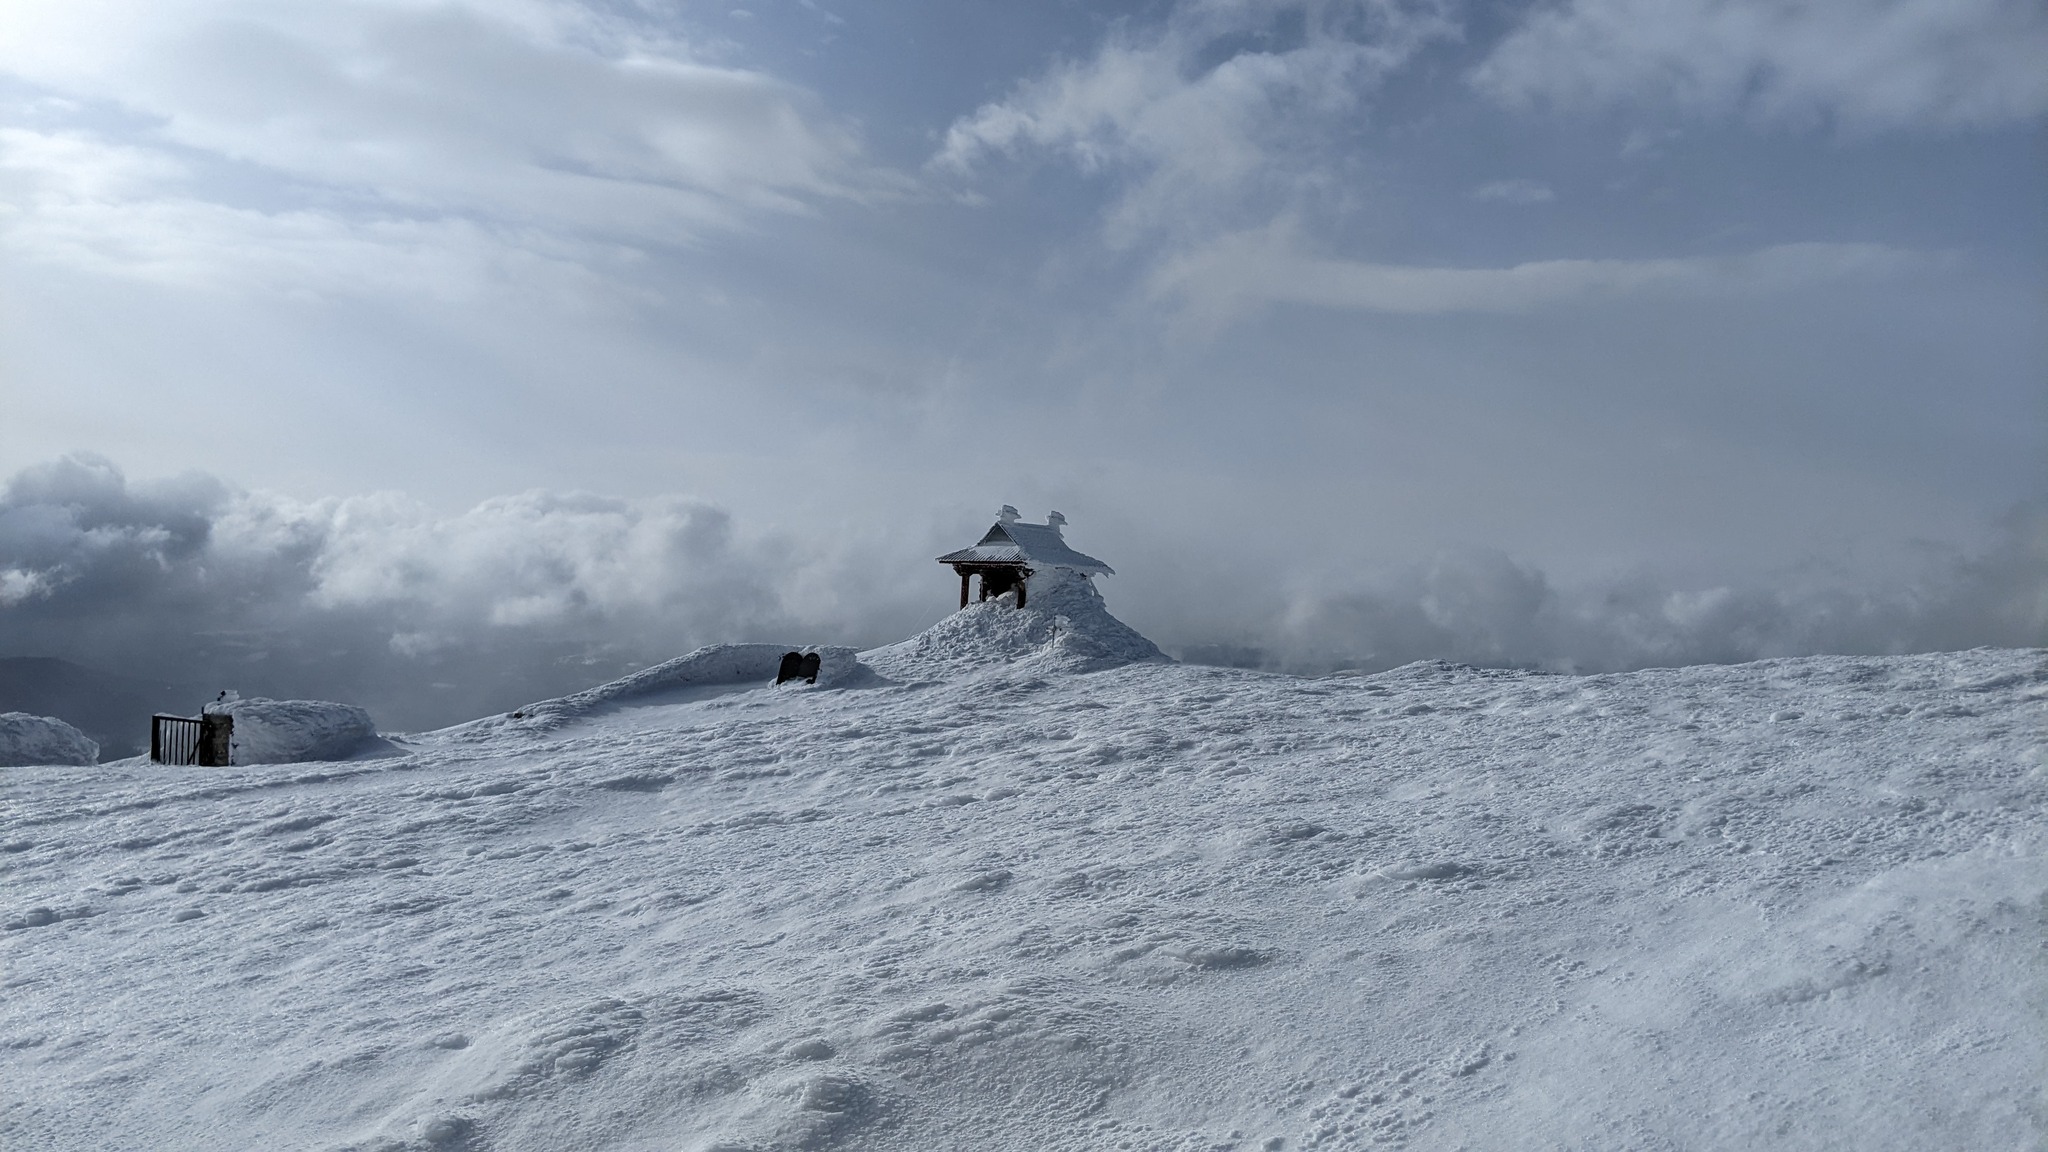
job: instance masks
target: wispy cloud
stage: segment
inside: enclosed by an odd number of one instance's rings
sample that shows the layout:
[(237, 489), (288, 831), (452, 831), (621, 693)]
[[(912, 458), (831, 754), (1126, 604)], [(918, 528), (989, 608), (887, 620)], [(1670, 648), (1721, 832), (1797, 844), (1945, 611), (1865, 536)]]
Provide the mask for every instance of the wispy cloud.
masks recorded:
[(1473, 190), (1471, 195), (1474, 200), (1526, 205), (1551, 202), (1556, 199), (1554, 190), (1547, 184), (1523, 178), (1515, 178), (1486, 183)]
[[(505, 254), (600, 264), (612, 247), (673, 244), (778, 214), (809, 212), (822, 201), (892, 196), (907, 183), (866, 162), (856, 130), (805, 91), (760, 72), (699, 59), (690, 45), (576, 5), (531, 0), (507, 5), (340, 2), (249, 5), (220, 0), (15, 4), (0, 27), (0, 72), (39, 97), (10, 109), (0, 151), (13, 208), (0, 225), (15, 252), (162, 279), (253, 272), (260, 282), (309, 268), (359, 268), (377, 286), (447, 282), (453, 266)], [(377, 263), (416, 264), (424, 256), (425, 272), (382, 276)]]
[(19, 260), (52, 264), (104, 277), (150, 282), (177, 290), (316, 296), (343, 294), (465, 302), (493, 285), (517, 281), (524, 291), (583, 297), (593, 288), (591, 271), (619, 258), (612, 246), (527, 229), (510, 232), (458, 214), (436, 217), (338, 212), (317, 206), (257, 207), (211, 200), (194, 189), (190, 169), (163, 152), (72, 131), (42, 133), (0, 128), (0, 175), (13, 211), (0, 217), (0, 249)]
[(1840, 278), (1890, 276), (1928, 262), (1926, 256), (1881, 245), (1846, 243), (1804, 243), (1780, 245), (1735, 255), (1636, 259), (1557, 259), (1493, 268), (1411, 266), (1330, 258), (1300, 251), (1290, 221), (1272, 227), (1233, 235), (1164, 263), (1150, 285), (1156, 297), (1180, 300), (1207, 316), (1220, 316), (1264, 304), (1294, 304), (1333, 309), (1400, 314), (1509, 313), (1648, 295), (1748, 295)]
[(1478, 89), (1513, 105), (1546, 104), (1569, 108), (1664, 102), (1683, 113), (1710, 117), (1741, 116), (1768, 123), (1803, 125), (1832, 122), (1853, 130), (1981, 128), (2023, 122), (2048, 113), (2048, 9), (2030, 0), (1574, 0), (1537, 9), (1472, 74)]
[(1130, 237), (1191, 216), (1201, 218), (1251, 191), (1286, 188), (1329, 177), (1326, 133), (1335, 122), (1358, 112), (1362, 98), (1428, 43), (1457, 33), (1443, 5), (1356, 2), (1330, 4), (1226, 2), (1184, 4), (1161, 27), (1116, 32), (1086, 59), (1063, 61), (953, 124), (929, 167), (940, 173), (965, 174), (994, 157), (1038, 153), (1062, 158), (1086, 172), (1114, 171), (1130, 180), (1110, 220), (1113, 235)]

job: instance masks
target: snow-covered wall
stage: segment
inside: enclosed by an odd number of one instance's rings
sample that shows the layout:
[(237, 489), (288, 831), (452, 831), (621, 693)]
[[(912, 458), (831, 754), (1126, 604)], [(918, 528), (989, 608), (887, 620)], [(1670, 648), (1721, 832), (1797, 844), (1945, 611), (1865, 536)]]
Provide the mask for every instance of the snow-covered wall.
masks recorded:
[(16, 712), (0, 713), (0, 767), (43, 765), (92, 765), (98, 763), (99, 745), (62, 719)]
[(234, 700), (207, 706), (209, 712), (225, 712), (233, 717), (234, 763), (239, 764), (267, 764), (346, 759), (376, 739), (375, 725), (367, 711), (358, 706), (333, 702), (255, 698)]

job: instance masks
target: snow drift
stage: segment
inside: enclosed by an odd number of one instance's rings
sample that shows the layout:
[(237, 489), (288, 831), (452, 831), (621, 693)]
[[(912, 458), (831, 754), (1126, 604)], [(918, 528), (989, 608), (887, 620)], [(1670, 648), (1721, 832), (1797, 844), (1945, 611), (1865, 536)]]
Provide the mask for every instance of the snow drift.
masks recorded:
[[(529, 704), (508, 714), (457, 726), (456, 730), (472, 736), (510, 728), (539, 734), (628, 706), (683, 702), (734, 688), (772, 685), (783, 655), (792, 651), (820, 655), (816, 689), (874, 686), (888, 679), (913, 680), (965, 675), (1021, 663), (1046, 672), (1094, 672), (1134, 662), (1171, 662), (1155, 644), (1110, 614), (1089, 578), (1056, 569), (1036, 574), (1029, 581), (1026, 608), (1017, 609), (1013, 592), (951, 614), (910, 640), (864, 652), (841, 646), (744, 643), (711, 645), (582, 692)], [(793, 692), (813, 685), (790, 682), (779, 689)]]
[(1093, 672), (1132, 663), (1169, 661), (1154, 643), (1110, 614), (1091, 578), (1058, 569), (1050, 569), (1032, 574), (1027, 583), (1025, 608), (1017, 608), (1014, 592), (972, 605), (948, 616), (912, 639), (860, 653), (861, 661), (892, 679), (914, 680), (963, 675), (1022, 662), (1041, 672)]
[(850, 647), (825, 645), (795, 646), (761, 643), (713, 644), (579, 693), (529, 704), (511, 713), (456, 726), (452, 731), (478, 735), (510, 728), (533, 733), (548, 732), (572, 722), (634, 704), (671, 703), (727, 688), (772, 686), (783, 655), (792, 651), (821, 657), (815, 684), (793, 681), (779, 687), (785, 692), (814, 688), (846, 688), (872, 682), (873, 676)]
[(237, 765), (280, 764), (347, 759), (377, 745), (376, 728), (368, 712), (359, 706), (324, 701), (280, 700), (258, 698), (232, 700), (206, 706), (208, 712), (227, 713), (233, 717), (233, 759)]
[(61, 719), (18, 712), (0, 713), (0, 767), (44, 765), (92, 765), (97, 763), (100, 745)]

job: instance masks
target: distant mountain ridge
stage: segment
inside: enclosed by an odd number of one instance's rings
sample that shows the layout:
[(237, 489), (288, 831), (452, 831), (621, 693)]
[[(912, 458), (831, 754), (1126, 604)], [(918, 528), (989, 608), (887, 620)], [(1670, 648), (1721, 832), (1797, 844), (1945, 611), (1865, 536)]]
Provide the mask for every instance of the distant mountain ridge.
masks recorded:
[(0, 712), (15, 711), (60, 718), (84, 732), (100, 745), (102, 760), (119, 759), (148, 751), (149, 717), (158, 711), (192, 714), (213, 694), (192, 686), (110, 673), (51, 657), (0, 657)]

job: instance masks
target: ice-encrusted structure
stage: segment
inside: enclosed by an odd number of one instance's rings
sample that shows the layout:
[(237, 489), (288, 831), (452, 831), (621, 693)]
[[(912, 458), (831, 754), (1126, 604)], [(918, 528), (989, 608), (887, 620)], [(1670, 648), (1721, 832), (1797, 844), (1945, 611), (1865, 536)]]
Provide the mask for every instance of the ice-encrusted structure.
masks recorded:
[(1027, 581), (1026, 606), (1018, 608), (1014, 591), (959, 610), (911, 639), (860, 653), (861, 661), (882, 675), (897, 680), (939, 679), (970, 673), (996, 665), (1028, 662), (1042, 671), (1089, 672), (1140, 662), (1171, 662), (1154, 643), (1112, 615), (1087, 574), (1056, 568), (1034, 572)]
[(1039, 573), (1054, 568), (1086, 575), (1114, 575), (1114, 569), (1104, 562), (1074, 549), (1065, 541), (1063, 531), (1068, 520), (1058, 511), (1049, 512), (1045, 524), (1023, 522), (1014, 506), (1004, 504), (996, 522), (975, 545), (938, 557), (941, 564), (974, 566), (987, 565), (1016, 565)]
[(235, 764), (278, 764), (347, 759), (374, 746), (378, 736), (371, 715), (360, 706), (324, 701), (280, 700), (256, 698), (230, 700), (208, 706), (206, 711), (233, 716), (233, 759)]
[(47, 765), (92, 765), (98, 763), (99, 745), (62, 719), (18, 712), (0, 713), (0, 767)]

